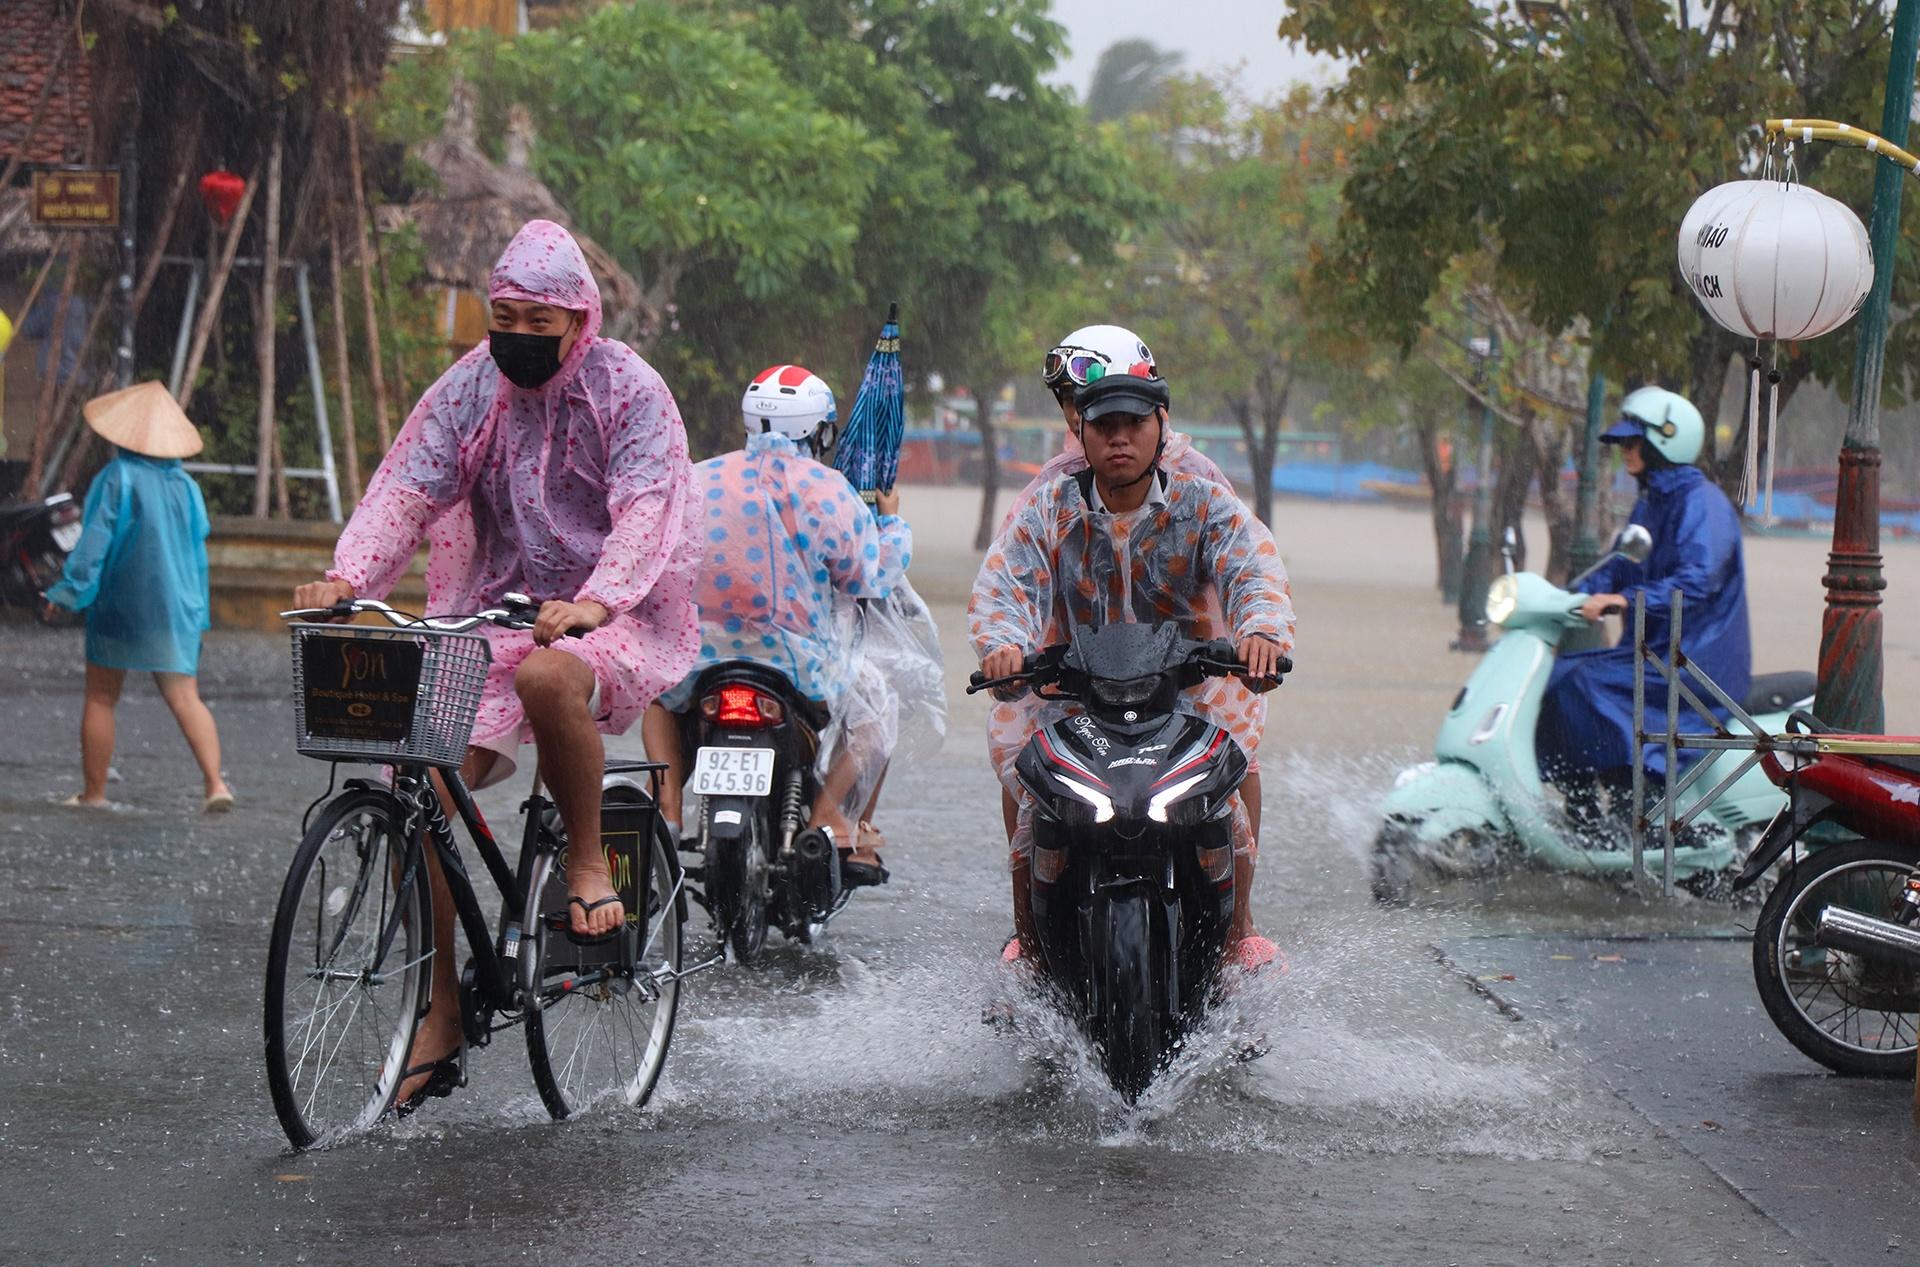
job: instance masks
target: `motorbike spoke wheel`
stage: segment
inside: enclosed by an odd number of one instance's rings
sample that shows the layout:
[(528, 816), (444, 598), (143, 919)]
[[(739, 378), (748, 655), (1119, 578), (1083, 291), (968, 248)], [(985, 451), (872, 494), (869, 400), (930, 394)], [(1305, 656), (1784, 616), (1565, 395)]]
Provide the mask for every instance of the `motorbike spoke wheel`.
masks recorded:
[[(397, 891), (405, 849), (400, 845), (400, 810), (386, 793), (353, 792), (339, 798), (319, 812), (288, 869), (272, 930), (265, 987), (265, 1044), (269, 1087), (277, 1116), (290, 1141), (299, 1149), (321, 1145), (374, 1122), (387, 1108), (405, 1067), (417, 1019), (426, 1010), (432, 939), (425, 875), (417, 876), (404, 895)], [(384, 955), (378, 949), (384, 932), (397, 916), (398, 929)]]
[(1094, 1014), (1090, 1018), (1108, 1079), (1128, 1104), (1134, 1104), (1147, 1089), (1163, 1062), (1167, 1020), (1159, 1012), (1156, 982), (1165, 969), (1154, 961), (1161, 948), (1155, 945), (1153, 912), (1145, 895), (1131, 894), (1110, 900), (1100, 914), (1099, 945), (1090, 948), (1089, 971), (1097, 974)]
[(1815, 943), (1816, 925), (1822, 911), (1833, 905), (1881, 919), (1898, 919), (1906, 877), (1920, 861), (1920, 848), (1863, 840), (1824, 848), (1807, 857), (1776, 885), (1762, 909), (1754, 936), (1754, 971), (1761, 998), (1777, 1027), (1803, 1053), (1841, 1074), (1913, 1077), (1916, 1047), (1920, 1047), (1920, 974)]
[[(566, 932), (549, 929), (545, 918), (535, 918), (527, 970), (526, 1035), (531, 1071), (542, 1102), (557, 1121), (604, 1102), (635, 1106), (648, 1100), (663, 1070), (676, 1019), (685, 906), (682, 874), (665, 829), (657, 825), (647, 861), (643, 899), (647, 904), (646, 936), (631, 974), (618, 966), (582, 971), (567, 950), (572, 944)], [(546, 911), (566, 903), (565, 846), (548, 852), (535, 864), (530, 910)]]

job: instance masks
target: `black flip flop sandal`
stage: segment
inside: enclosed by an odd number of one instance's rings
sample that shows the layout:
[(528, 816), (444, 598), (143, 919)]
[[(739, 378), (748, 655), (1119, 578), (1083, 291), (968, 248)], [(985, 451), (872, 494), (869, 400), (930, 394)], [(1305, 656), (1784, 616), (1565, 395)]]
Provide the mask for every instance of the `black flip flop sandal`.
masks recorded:
[(454, 1053), (435, 1061), (406, 1069), (401, 1078), (402, 1083), (421, 1074), (428, 1074), (427, 1081), (410, 1095), (395, 1103), (394, 1110), (397, 1117), (407, 1117), (424, 1105), (428, 1099), (449, 1097), (454, 1090), (464, 1085), (463, 1051), (457, 1048)]
[(849, 888), (884, 885), (889, 881), (890, 875), (883, 862), (869, 863), (851, 861), (852, 848), (839, 848), (841, 882), (843, 888)]
[[(604, 934), (596, 935), (582, 935), (574, 932), (571, 927), (571, 920), (566, 920), (566, 935), (577, 945), (598, 945), (612, 942), (624, 932), (624, 925), (618, 925)], [(578, 905), (586, 916), (590, 916), (593, 911), (610, 904), (622, 902), (622, 898), (616, 893), (590, 903), (577, 896), (570, 897), (568, 907)]]

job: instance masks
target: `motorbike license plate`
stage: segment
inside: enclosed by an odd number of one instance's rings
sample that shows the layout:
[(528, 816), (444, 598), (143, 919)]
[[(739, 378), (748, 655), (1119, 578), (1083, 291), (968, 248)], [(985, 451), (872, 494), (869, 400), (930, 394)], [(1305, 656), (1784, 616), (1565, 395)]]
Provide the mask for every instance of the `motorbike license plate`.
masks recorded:
[(692, 781), (692, 791), (699, 796), (737, 796), (762, 797), (770, 794), (775, 762), (775, 750), (761, 748), (702, 747), (697, 752)]
[(71, 553), (81, 538), (84, 526), (78, 522), (64, 524), (56, 525), (51, 528), (51, 535), (54, 542), (61, 551)]

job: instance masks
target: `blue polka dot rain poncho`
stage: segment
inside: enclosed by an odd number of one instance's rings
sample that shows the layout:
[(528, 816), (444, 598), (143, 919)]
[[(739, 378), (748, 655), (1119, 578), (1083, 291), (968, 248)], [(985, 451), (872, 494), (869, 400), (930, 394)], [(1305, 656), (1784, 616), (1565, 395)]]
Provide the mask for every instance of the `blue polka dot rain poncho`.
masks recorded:
[(858, 659), (848, 653), (856, 625), (854, 600), (885, 598), (902, 581), (911, 557), (911, 528), (899, 516), (874, 516), (842, 474), (803, 455), (795, 443), (777, 434), (750, 435), (745, 448), (695, 465), (698, 534), (705, 555), (694, 586), (700, 613), (701, 646), (694, 673), (727, 659), (752, 659), (780, 669), (807, 697), (834, 708), (858, 672)]

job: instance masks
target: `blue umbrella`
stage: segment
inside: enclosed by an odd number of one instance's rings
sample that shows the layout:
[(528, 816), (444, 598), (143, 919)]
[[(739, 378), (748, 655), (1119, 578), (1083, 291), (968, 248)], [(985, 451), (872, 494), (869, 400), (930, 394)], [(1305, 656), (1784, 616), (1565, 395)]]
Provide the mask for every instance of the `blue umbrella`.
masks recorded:
[(835, 451), (836, 466), (862, 493), (893, 488), (897, 475), (900, 449), (904, 436), (904, 376), (899, 356), (900, 332), (897, 320), (898, 304), (891, 305)]

